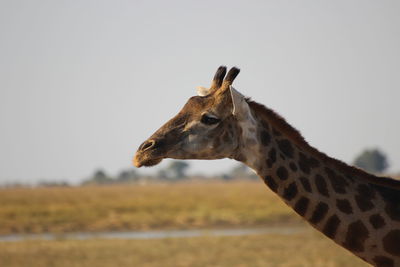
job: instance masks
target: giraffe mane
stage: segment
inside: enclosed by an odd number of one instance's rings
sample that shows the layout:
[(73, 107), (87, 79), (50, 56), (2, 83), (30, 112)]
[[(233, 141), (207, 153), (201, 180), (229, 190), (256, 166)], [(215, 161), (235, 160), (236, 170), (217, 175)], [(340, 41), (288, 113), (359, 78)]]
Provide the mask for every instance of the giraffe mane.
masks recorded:
[(303, 149), (304, 149), (327, 164), (334, 166), (345, 174), (352, 176), (355, 178), (359, 177), (363, 177), (369, 183), (380, 186), (386, 187), (397, 190), (400, 190), (400, 181), (396, 180), (392, 178), (376, 176), (372, 174), (368, 173), (363, 170), (349, 165), (340, 160), (330, 157), (324, 153), (313, 147), (307, 142), (298, 130), (291, 125), (280, 115), (273, 110), (248, 98), (246, 100), (249, 105), (253, 111), (267, 121), (278, 130), (285, 134), (298, 146)]

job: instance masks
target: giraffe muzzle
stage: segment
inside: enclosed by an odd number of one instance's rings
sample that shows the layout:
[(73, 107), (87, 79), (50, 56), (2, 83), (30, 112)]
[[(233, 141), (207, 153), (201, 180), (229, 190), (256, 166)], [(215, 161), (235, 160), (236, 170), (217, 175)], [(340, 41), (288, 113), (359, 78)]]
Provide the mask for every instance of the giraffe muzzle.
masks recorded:
[(135, 155), (133, 160), (133, 164), (137, 167), (147, 166), (153, 166), (157, 164), (162, 161), (163, 157), (163, 155), (159, 149), (163, 142), (159, 140), (158, 141), (154, 139), (149, 139), (140, 145)]

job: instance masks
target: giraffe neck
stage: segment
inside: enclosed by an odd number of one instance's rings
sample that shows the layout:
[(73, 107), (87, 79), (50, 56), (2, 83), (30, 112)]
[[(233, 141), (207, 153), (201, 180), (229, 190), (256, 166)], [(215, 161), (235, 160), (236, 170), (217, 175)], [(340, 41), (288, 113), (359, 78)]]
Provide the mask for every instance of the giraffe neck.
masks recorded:
[(256, 130), (253, 134), (257, 141), (246, 139), (235, 158), (244, 163), (256, 171), (270, 189), (280, 196), (288, 206), (326, 236), (364, 260), (376, 266), (400, 266), (400, 196), (400, 190), (371, 183), (371, 178), (365, 180), (361, 172), (346, 171), (344, 164), (328, 157), (296, 139), (296, 135), (274, 125), (274, 121), (270, 121), (266, 116), (261, 116), (253, 111), (256, 124)]

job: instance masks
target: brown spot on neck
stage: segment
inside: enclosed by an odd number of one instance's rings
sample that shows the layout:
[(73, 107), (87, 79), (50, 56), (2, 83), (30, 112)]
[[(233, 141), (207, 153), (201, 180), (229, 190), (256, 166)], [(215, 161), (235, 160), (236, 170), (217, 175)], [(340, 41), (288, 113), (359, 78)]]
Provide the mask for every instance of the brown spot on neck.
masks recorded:
[(326, 236), (332, 239), (334, 239), (335, 236), (338, 228), (340, 224), (340, 221), (337, 215), (332, 215), (327, 221), (322, 231)]
[(326, 203), (322, 202), (320, 202), (316, 207), (311, 218), (310, 217), (310, 222), (314, 224), (316, 224), (323, 220), (329, 209), (328, 205)]
[(282, 196), (283, 198), (289, 201), (293, 199), (297, 195), (298, 191), (297, 186), (295, 182), (292, 182), (285, 188)]
[(353, 210), (350, 202), (346, 199), (337, 199), (336, 201), (336, 205), (338, 209), (342, 212), (346, 214), (352, 214), (353, 212)]
[(327, 186), (327, 182), (326, 184), (325, 178), (318, 174), (315, 177), (315, 184), (319, 193), (323, 195), (324, 196), (329, 197), (329, 192)]
[(309, 199), (305, 197), (301, 197), (296, 203), (293, 208), (297, 214), (298, 213), (300, 216), (304, 216), (307, 211), (309, 203), (310, 202)]
[(364, 243), (367, 238), (368, 238), (369, 234), (368, 230), (367, 229), (363, 223), (359, 220), (355, 222), (354, 222), (349, 225), (345, 241), (343, 244), (343, 246), (353, 252), (363, 252), (364, 250)]
[(400, 245), (399, 247), (400, 241), (400, 230), (396, 229), (389, 232), (383, 239), (383, 244), (385, 251), (391, 254), (396, 256), (400, 256)]
[(383, 217), (379, 214), (375, 214), (370, 216), (369, 220), (371, 224), (374, 228), (374, 229), (378, 229), (381, 228), (386, 225), (386, 224)]

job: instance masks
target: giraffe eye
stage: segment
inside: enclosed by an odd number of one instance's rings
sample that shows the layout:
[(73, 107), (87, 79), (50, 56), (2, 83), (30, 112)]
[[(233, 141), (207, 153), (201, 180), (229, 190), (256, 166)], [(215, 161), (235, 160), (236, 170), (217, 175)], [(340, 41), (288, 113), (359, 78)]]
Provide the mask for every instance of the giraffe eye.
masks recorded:
[(205, 114), (204, 114), (201, 119), (201, 123), (208, 125), (212, 125), (216, 124), (220, 122), (220, 119), (216, 118), (216, 117)]

